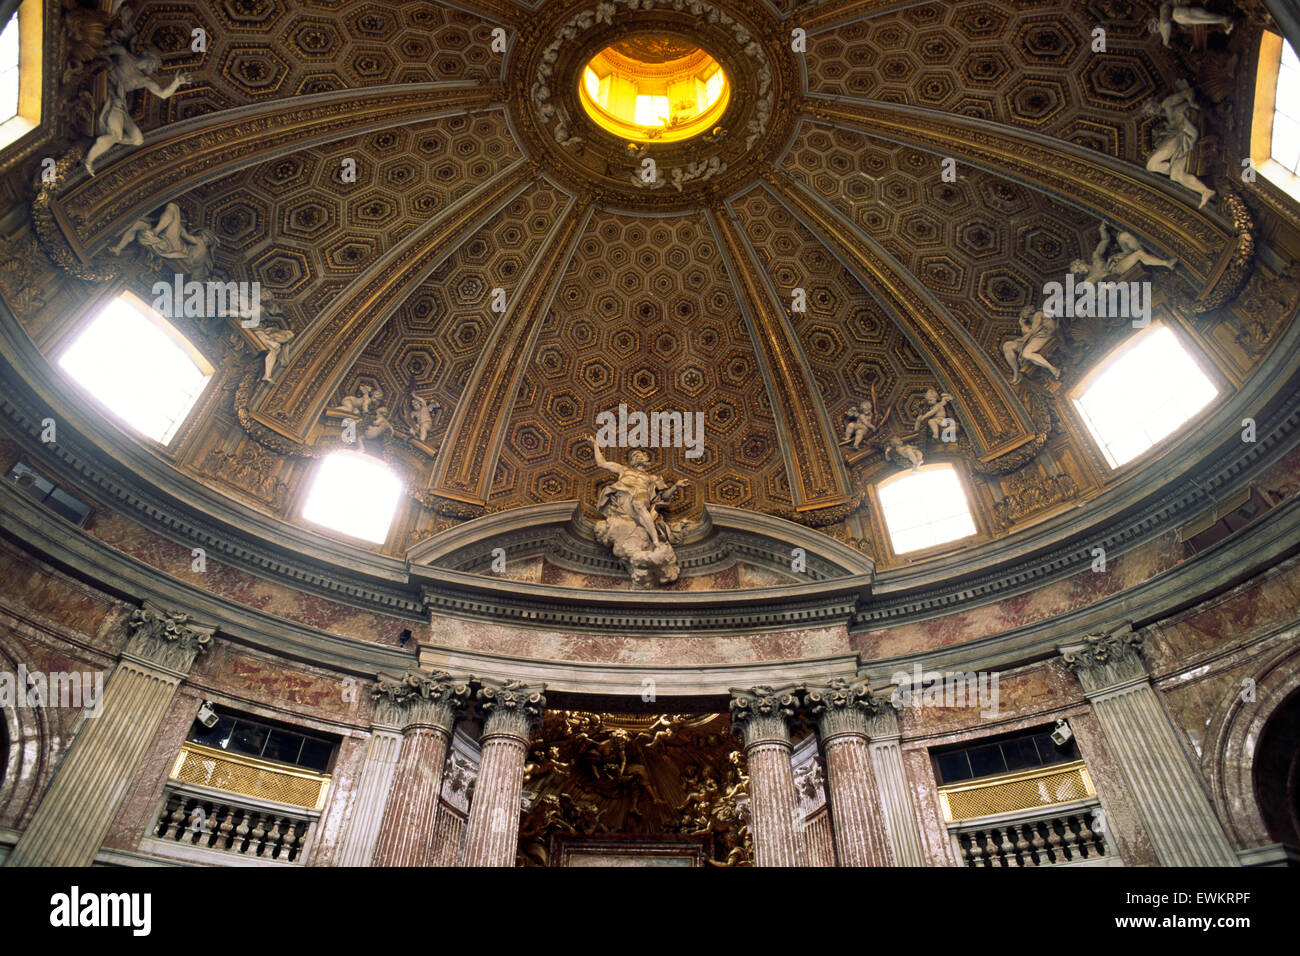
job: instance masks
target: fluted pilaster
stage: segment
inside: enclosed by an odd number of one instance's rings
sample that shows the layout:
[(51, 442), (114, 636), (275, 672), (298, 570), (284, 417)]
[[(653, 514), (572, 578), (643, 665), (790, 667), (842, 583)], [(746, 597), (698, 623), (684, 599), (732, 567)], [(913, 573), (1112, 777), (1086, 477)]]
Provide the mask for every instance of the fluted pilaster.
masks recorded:
[(875, 697), (879, 707), (867, 718), (868, 750), (880, 808), (894, 864), (898, 866), (924, 866), (925, 860), (915, 806), (907, 780), (901, 754), (901, 731), (896, 710), (885, 695)]
[(546, 704), (543, 686), (529, 687), (518, 681), (509, 681), (504, 684), (484, 686), (478, 693), (478, 708), (485, 716), (479, 769), (467, 822), (460, 863), (466, 866), (513, 866), (516, 860), (524, 767), (531, 734), (541, 721)]
[(806, 866), (806, 854), (791, 762), (792, 747), (788, 722), (798, 706), (798, 700), (793, 691), (777, 691), (762, 685), (749, 690), (732, 690), (731, 717), (733, 729), (742, 737), (748, 768), (755, 866)]
[(1078, 644), (1060, 647), (1066, 666), (1078, 677), (1127, 784), (1127, 790), (1162, 866), (1234, 866), (1239, 864), (1198, 777), (1180, 743), (1177, 733), (1159, 700), (1141, 656), (1142, 637), (1127, 629), (1107, 635), (1090, 635)]
[(376, 866), (425, 866), (431, 855), (435, 833), (435, 823), (442, 782), (442, 777), (454, 725), (469, 701), (470, 689), (468, 682), (441, 671), (429, 673), (413, 672), (398, 681), (381, 676), (375, 692), (377, 724), (403, 728), (400, 752), (386, 801), (372, 860)]
[(165, 611), (147, 602), (144, 608), (135, 610), (128, 622), (129, 636), (120, 661), (106, 685), (98, 716), (87, 716), (34, 816), (5, 863), (12, 866), (90, 866), (176, 691), (198, 655), (208, 649), (215, 629), (195, 624), (187, 614)]
[(838, 860), (841, 866), (886, 866), (888, 858), (883, 843), (883, 830), (875, 824), (876, 797), (870, 759), (867, 729), (868, 718), (878, 710), (880, 704), (869, 694), (867, 682), (836, 678), (824, 686), (804, 689), (804, 700), (808, 713), (816, 722), (825, 759), (828, 797)]

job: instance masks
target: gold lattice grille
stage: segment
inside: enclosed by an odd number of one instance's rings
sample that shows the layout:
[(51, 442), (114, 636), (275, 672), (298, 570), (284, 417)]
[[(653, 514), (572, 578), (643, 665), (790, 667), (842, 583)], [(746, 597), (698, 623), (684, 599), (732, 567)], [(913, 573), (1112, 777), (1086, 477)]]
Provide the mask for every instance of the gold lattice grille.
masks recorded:
[(950, 822), (1071, 802), (1097, 796), (1082, 761), (973, 782), (939, 788), (940, 799), (946, 821)]
[(260, 799), (318, 810), (323, 808), (331, 776), (290, 768), (192, 743), (185, 743), (179, 754), (171, 776), (175, 780)]

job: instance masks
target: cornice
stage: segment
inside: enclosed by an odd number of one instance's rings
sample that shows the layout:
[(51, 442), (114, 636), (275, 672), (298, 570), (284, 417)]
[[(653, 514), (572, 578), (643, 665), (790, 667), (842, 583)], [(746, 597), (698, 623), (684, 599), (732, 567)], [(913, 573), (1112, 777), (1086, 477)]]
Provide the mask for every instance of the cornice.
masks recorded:
[[(174, 468), (164, 455), (94, 413), (44, 360), (11, 315), (0, 304), (0, 378), (8, 386), (0, 401), (0, 419), (22, 442), (32, 463), (185, 547), (204, 546), (214, 558), (310, 593), (406, 620), (423, 620), (427, 612), (535, 627), (610, 628), (637, 633), (699, 633), (717, 629), (778, 629), (854, 619), (856, 628), (882, 627), (903, 619), (915, 621), (990, 602), (1085, 570), (1098, 543), (1113, 557), (1144, 537), (1167, 529), (1213, 503), (1212, 497), (1239, 485), (1293, 447), (1300, 420), (1300, 396), (1295, 385), (1300, 327), (1292, 324), (1258, 371), (1229, 402), (1178, 443), (1178, 456), (1158, 457), (1081, 510), (1066, 512), (1031, 529), (951, 558), (890, 572), (795, 586), (715, 592), (610, 592), (527, 585), (441, 569), (422, 570), (267, 516), (223, 496)], [(1265, 552), (1277, 559), (1292, 542), (1272, 542), (1269, 529), (1291, 520), (1295, 504), (1287, 502), (1225, 543), (1240, 563), (1220, 566), (1212, 560), (1224, 547), (1211, 550), (1148, 582), (1090, 606), (1116, 613), (1141, 595), (1175, 606), (1179, 593), (1201, 600), (1208, 589), (1241, 579)], [(190, 588), (165, 573), (137, 563), (124, 583), (114, 567), (132, 560), (104, 544), (94, 561), (60, 559), (72, 545), (88, 547), (94, 539), (67, 526), (55, 535), (37, 534), (8, 524), (12, 537), (32, 534), (39, 550), (63, 564), (80, 564), (89, 580), (137, 599), (160, 589)], [(998, 637), (1000, 648), (1017, 654), (1035, 642), (1034, 634), (1060, 631), (1044, 623)], [(287, 629), (288, 651), (313, 660), (318, 639)], [(1249, 446), (1238, 441), (1238, 425), (1245, 414), (1257, 418), (1259, 441)], [(40, 421), (50, 415), (60, 423), (58, 444), (39, 444)], [(326, 654), (349, 660), (346, 639), (325, 637)], [(44, 509), (25, 498), (8, 496), (12, 504), (52, 520)], [(1268, 541), (1268, 548), (1238, 547), (1258, 534)], [(232, 604), (226, 613), (249, 618)]]

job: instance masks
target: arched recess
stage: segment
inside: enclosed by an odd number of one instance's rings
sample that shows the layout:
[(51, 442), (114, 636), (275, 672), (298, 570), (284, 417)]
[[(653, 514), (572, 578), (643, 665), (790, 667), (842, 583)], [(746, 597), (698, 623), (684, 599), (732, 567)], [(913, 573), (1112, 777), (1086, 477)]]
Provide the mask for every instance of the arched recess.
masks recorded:
[(1253, 700), (1243, 700), (1243, 686), (1235, 686), (1207, 731), (1202, 768), (1209, 783), (1216, 811), (1236, 848), (1258, 847), (1278, 842), (1270, 833), (1261, 810), (1261, 795), (1257, 788), (1255, 771), (1260, 742), (1270, 721), (1288, 707), (1294, 707), (1300, 690), (1300, 646), (1296, 645), (1300, 625), (1295, 625), (1283, 636), (1290, 646), (1273, 656), (1248, 677), (1253, 681)]
[[(43, 708), (14, 706), (0, 708), (0, 771), (0, 825), (22, 828), (34, 811), (48, 778), (50, 757), (50, 737), (47, 711)], [(19, 663), (25, 658), (4, 633), (0, 631), (0, 670), (17, 680)], [(16, 687), (16, 693), (25, 689)]]

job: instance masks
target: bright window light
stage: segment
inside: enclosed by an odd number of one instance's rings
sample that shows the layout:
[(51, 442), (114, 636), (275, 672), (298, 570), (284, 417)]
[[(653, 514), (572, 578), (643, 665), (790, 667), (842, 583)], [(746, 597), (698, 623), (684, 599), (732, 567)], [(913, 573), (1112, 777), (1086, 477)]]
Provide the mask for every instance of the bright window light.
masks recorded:
[(0, 123), (17, 115), (19, 110), (20, 68), (19, 16), (15, 14), (0, 33)]
[(345, 534), (379, 544), (385, 541), (402, 492), (402, 482), (391, 470), (375, 459), (359, 452), (337, 452), (324, 459), (318, 469), (303, 511), (303, 519)]
[(650, 127), (664, 126), (669, 116), (669, 105), (667, 96), (638, 95), (636, 99), (635, 114), (635, 122), (640, 125)]
[(214, 372), (212, 366), (168, 322), (133, 295), (123, 294), (104, 307), (57, 359), (61, 368), (110, 412), (147, 437), (166, 445), (173, 437)]
[(1136, 458), (1185, 423), (1214, 399), (1219, 392), (1168, 327), (1160, 325), (1151, 327), (1088, 378), (1085, 389), (1072, 400), (1112, 469)]
[(963, 488), (956, 472), (950, 464), (929, 465), (891, 478), (878, 486), (877, 492), (895, 554), (901, 554), (961, 539), (976, 533)]
[(1289, 43), (1283, 41), (1274, 105), (1275, 111), (1272, 138), (1272, 158), (1289, 172), (1300, 173), (1300, 61)]
[(599, 102), (601, 98), (600, 93), (600, 79), (594, 71), (588, 67), (585, 71), (584, 78), (588, 94), (593, 100)]

